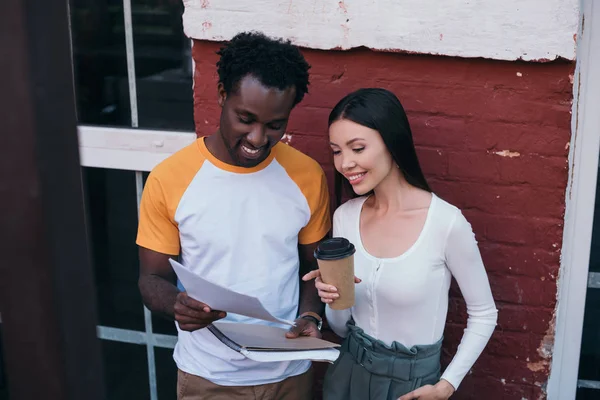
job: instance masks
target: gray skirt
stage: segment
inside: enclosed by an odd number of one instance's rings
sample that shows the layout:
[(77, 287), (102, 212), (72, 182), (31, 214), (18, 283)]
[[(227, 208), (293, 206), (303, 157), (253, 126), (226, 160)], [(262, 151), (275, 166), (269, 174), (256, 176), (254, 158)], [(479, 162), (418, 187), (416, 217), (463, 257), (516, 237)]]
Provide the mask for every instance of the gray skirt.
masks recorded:
[(342, 345), (340, 357), (329, 367), (325, 376), (323, 391), (323, 400), (395, 400), (399, 397), (427, 384), (436, 384), (440, 378), (440, 360), (442, 340), (432, 345), (416, 345), (409, 349), (396, 341), (390, 346), (365, 334), (363, 330), (357, 327), (351, 320), (348, 324), (349, 333)]

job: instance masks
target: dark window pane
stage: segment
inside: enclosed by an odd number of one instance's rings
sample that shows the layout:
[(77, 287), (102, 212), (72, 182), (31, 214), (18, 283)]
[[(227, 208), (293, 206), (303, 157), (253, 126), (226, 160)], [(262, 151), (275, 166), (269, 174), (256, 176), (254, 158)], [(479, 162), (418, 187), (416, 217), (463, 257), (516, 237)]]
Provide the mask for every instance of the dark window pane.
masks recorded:
[(150, 399), (147, 357), (146, 346), (109, 341), (102, 340), (102, 348), (104, 364), (105, 382), (107, 389), (107, 399), (114, 400), (146, 400)]
[(578, 388), (576, 395), (576, 400), (596, 400), (600, 399), (600, 390), (598, 389), (582, 388)]
[(93, 168), (83, 168), (84, 184), (91, 252), (95, 273), (98, 299), (99, 321), (100, 325), (144, 331), (143, 305), (137, 284), (139, 265), (137, 247), (135, 243), (137, 228), (137, 202), (135, 180), (135, 173), (131, 171), (114, 170)]
[(157, 380), (158, 398), (161, 400), (176, 400), (177, 372), (177, 367), (173, 359), (173, 349), (155, 348), (156, 371), (157, 375)]
[[(579, 375), (579, 379), (600, 381), (600, 289), (588, 289), (586, 300), (580, 361)], [(599, 397), (600, 399), (600, 390), (598, 392)]]
[(182, 18), (184, 7), (182, 1), (142, 0), (132, 0), (132, 14), (135, 56), (139, 126), (145, 128), (194, 131), (192, 85), (191, 42), (183, 33)]
[(590, 272), (600, 272), (600, 193), (598, 192), (600, 188), (600, 173), (598, 173), (597, 180), (597, 191), (595, 205), (593, 226), (592, 237), (592, 241), (590, 255), (590, 261), (589, 268)]
[(127, 80), (127, 68), (124, 29), (124, 22), (122, 0), (71, 0), (70, 4), (75, 81), (79, 124), (89, 124), (131, 126), (130, 115), (129, 94)]
[(152, 317), (153, 332), (156, 333), (177, 336), (177, 330), (175, 326), (175, 322), (162, 317), (155, 314), (153, 314)]

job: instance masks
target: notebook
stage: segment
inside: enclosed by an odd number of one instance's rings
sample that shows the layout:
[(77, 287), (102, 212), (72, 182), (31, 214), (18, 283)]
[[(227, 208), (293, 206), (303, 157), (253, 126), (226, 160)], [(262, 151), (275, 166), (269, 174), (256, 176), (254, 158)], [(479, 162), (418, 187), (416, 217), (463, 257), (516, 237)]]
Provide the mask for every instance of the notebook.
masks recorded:
[(299, 337), (291, 340), (285, 337), (287, 329), (265, 325), (222, 322), (215, 322), (206, 328), (217, 337), (221, 342), (250, 359), (260, 362), (268, 362), (302, 360), (333, 363), (339, 356), (338, 344), (317, 338), (311, 337)]

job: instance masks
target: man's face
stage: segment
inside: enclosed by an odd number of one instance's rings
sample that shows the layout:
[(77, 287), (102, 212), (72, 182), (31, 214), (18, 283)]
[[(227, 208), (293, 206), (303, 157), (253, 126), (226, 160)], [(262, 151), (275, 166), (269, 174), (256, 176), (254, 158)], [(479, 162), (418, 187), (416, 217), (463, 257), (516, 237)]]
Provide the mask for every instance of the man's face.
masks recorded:
[(222, 108), (220, 123), (220, 132), (229, 156), (231, 164), (244, 167), (252, 167), (257, 165), (268, 157), (271, 150), (282, 138), (286, 129), (290, 113), (294, 105), (295, 93), (295, 87), (289, 87), (283, 90), (267, 87), (251, 75), (247, 75), (239, 82), (237, 90), (232, 90), (228, 95), (220, 83), (218, 87), (219, 93), (219, 103)]

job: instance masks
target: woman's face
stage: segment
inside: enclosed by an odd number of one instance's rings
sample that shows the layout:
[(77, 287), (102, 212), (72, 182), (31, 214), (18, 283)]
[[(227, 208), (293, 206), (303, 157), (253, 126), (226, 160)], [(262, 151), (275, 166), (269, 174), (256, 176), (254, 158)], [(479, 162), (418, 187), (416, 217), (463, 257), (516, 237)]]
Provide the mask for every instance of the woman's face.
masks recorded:
[(335, 168), (348, 180), (356, 194), (362, 195), (371, 191), (390, 175), (395, 167), (395, 163), (379, 132), (348, 120), (342, 119), (333, 123), (329, 129), (330, 144), (333, 152)]

